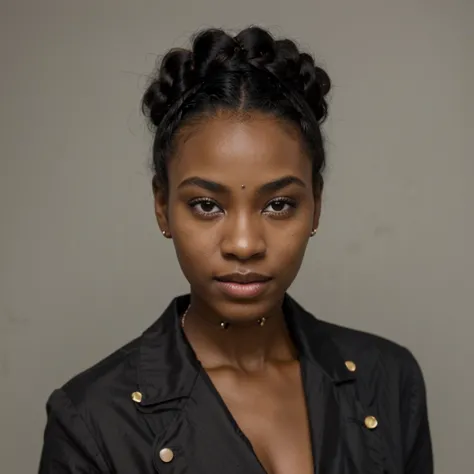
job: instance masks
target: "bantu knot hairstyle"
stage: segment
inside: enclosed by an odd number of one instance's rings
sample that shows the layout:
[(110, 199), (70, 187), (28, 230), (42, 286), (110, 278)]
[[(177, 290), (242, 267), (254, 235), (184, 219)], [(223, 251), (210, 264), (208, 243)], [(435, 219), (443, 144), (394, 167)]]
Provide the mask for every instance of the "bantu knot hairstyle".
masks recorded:
[(233, 36), (220, 29), (208, 29), (201, 32), (195, 37), (191, 49), (173, 49), (164, 56), (156, 74), (144, 94), (142, 101), (142, 110), (155, 134), (153, 149), (154, 186), (166, 190), (168, 185), (167, 162), (173, 152), (176, 133), (192, 119), (209, 116), (220, 110), (259, 111), (285, 120), (297, 126), (300, 132), (313, 166), (313, 181), (316, 188), (320, 190), (322, 183), (322, 173), (325, 163), (325, 154), (320, 126), (326, 118), (328, 109), (326, 98), (331, 86), (329, 77), (325, 71), (316, 65), (312, 56), (299, 50), (295, 43), (288, 39), (276, 39), (266, 30), (256, 27), (250, 27)]

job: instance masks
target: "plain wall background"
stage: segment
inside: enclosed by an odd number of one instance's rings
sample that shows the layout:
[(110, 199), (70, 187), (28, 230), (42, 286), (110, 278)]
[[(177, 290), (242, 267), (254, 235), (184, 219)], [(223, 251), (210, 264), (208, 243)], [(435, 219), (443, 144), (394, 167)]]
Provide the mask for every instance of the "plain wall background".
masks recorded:
[(1, 0), (0, 18), (1, 85), (0, 133), (1, 152), (0, 219), (0, 471), (15, 474), (36, 472), (45, 420), (44, 404), (50, 391), (147, 328), (176, 293), (188, 289), (175, 261), (172, 244), (161, 237), (154, 220), (148, 165), (151, 138), (139, 114), (139, 100), (158, 55), (170, 47), (186, 45), (189, 34), (204, 26), (243, 27), (254, 22), (271, 28), (277, 35), (289, 35), (313, 52), (334, 80), (330, 119), (327, 125), (329, 166), (321, 231), (311, 242), (304, 267), (291, 293), (320, 318), (381, 334), (411, 348), (425, 371), (438, 474), (466, 473), (472, 463), (474, 381), (469, 374), (474, 360), (473, 322), (474, 162), (468, 141), (473, 132), (474, 36), (474, 3), (470, 0), (313, 0), (224, 2), (215, 0), (131, 1)]

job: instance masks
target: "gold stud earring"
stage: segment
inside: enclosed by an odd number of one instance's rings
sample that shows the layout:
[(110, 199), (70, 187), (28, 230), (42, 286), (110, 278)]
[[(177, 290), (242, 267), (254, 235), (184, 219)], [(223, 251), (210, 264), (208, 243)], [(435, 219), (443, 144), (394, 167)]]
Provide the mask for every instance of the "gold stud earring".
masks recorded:
[(313, 237), (316, 233), (316, 229), (313, 229), (310, 234), (310, 237)]
[(165, 238), (169, 238), (170, 236), (170, 235), (167, 231), (163, 230), (162, 233)]

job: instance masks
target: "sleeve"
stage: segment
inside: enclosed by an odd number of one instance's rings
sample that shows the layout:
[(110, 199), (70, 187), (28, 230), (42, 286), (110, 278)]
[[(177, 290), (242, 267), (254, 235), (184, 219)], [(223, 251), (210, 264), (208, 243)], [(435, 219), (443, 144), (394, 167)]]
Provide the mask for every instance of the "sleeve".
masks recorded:
[(431, 438), (428, 415), (425, 384), (422, 372), (418, 363), (411, 353), (407, 350), (408, 360), (405, 366), (402, 383), (401, 404), (401, 415), (404, 456), (405, 474), (433, 474), (434, 470)]
[(39, 474), (100, 474), (109, 472), (103, 457), (81, 415), (63, 390), (56, 390), (49, 398), (46, 406), (47, 414), (47, 422), (44, 434), (44, 440), (39, 469)]

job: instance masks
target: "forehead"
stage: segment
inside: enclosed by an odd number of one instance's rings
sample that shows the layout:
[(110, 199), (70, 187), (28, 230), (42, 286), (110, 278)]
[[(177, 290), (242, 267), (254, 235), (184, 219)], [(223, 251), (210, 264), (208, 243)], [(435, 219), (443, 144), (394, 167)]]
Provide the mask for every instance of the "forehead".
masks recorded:
[(169, 164), (168, 173), (171, 186), (176, 185), (187, 177), (194, 176), (205, 177), (231, 186), (236, 185), (267, 182), (285, 175), (295, 175), (309, 184), (311, 180), (311, 162), (304, 150), (301, 136), (296, 128), (273, 117), (259, 113), (252, 113), (244, 116), (238, 115), (221, 114), (198, 122), (183, 131), (179, 136), (175, 155)]

